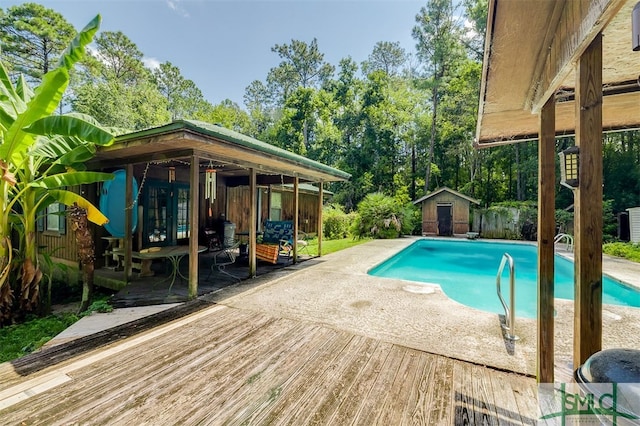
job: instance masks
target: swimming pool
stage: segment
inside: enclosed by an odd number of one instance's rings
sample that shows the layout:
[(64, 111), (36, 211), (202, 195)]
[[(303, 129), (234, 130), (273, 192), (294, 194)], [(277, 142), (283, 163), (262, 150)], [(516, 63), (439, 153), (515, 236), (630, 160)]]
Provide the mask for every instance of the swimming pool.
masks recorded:
[[(369, 271), (369, 275), (438, 284), (449, 298), (468, 306), (491, 312), (503, 314), (504, 310), (501, 305), (496, 294), (496, 277), (503, 254), (508, 253), (514, 258), (516, 283), (516, 317), (536, 318), (537, 308), (537, 249), (534, 245), (512, 243), (460, 240), (437, 240), (423, 239), (417, 241), (402, 251)], [(603, 303), (627, 306), (640, 307), (640, 293), (616, 281), (605, 276), (603, 280)], [(555, 255), (555, 298), (574, 300), (573, 278), (574, 274), (573, 263), (563, 257)], [(509, 298), (508, 268), (505, 267), (502, 280), (502, 292), (508, 304)]]

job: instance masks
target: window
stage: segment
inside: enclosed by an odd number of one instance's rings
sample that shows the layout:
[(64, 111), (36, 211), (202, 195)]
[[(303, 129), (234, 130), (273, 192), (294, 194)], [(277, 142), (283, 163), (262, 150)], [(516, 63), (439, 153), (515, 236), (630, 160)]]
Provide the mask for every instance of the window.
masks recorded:
[(66, 221), (65, 208), (64, 204), (56, 203), (51, 203), (46, 209), (44, 214), (38, 218), (38, 231), (63, 235), (66, 231)]
[(282, 210), (282, 194), (278, 192), (271, 192), (270, 215), (270, 220), (277, 221), (281, 220)]

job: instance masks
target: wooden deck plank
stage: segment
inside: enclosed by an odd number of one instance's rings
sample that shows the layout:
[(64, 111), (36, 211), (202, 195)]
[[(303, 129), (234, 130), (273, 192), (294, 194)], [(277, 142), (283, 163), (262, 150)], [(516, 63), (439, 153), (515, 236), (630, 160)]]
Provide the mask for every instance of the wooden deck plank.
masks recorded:
[(428, 366), (429, 370), (424, 379), (430, 379), (428, 390), (425, 396), (425, 403), (429, 410), (427, 422), (423, 424), (453, 424), (452, 407), (454, 407), (453, 369), (454, 361), (445, 357), (432, 355), (429, 358)]
[(415, 373), (420, 363), (420, 352), (408, 348), (405, 353), (389, 390), (389, 395), (386, 400), (380, 416), (376, 421), (377, 424), (401, 424), (403, 420), (403, 414), (405, 411), (405, 405), (408, 403), (410, 394), (415, 382), (416, 377)]
[(427, 354), (417, 351), (419, 355), (418, 364), (413, 374), (414, 378), (412, 385), (409, 390), (410, 393), (402, 416), (402, 425), (427, 424), (428, 415), (426, 402), (424, 398), (428, 392), (430, 383), (429, 376), (434, 372), (428, 366), (432, 361), (433, 357)]
[(362, 369), (356, 379), (344, 395), (338, 408), (331, 418), (328, 419), (328, 423), (345, 425), (350, 423), (360, 408), (361, 404), (367, 397), (376, 380), (382, 369), (392, 347), (392, 344), (384, 342), (379, 342), (369, 358), (366, 364)]
[(334, 360), (329, 366), (314, 378), (315, 385), (309, 388), (307, 392), (300, 398), (301, 402), (292, 410), (286, 415), (288, 424), (294, 425), (305, 424), (318, 424), (320, 418), (327, 416), (331, 416), (333, 412), (328, 413), (321, 410), (326, 402), (329, 406), (334, 400), (336, 395), (333, 395), (342, 384), (342, 375), (348, 370), (350, 365), (360, 359), (359, 355), (361, 351), (365, 351), (373, 342), (365, 337), (354, 335), (340, 353), (336, 353)]
[[(494, 393), (494, 399), (498, 416), (499, 424), (532, 424), (529, 420), (528, 413), (521, 413), (517, 401), (518, 398), (523, 396), (520, 392), (515, 390), (520, 389), (521, 383), (521, 377), (515, 375), (511, 375), (507, 373), (495, 372), (489, 375), (489, 379), (491, 382)], [(536, 380), (530, 379), (534, 384)], [(532, 413), (535, 415), (535, 411)]]
[[(309, 328), (309, 326), (287, 321), (292, 324), (287, 333), (277, 338), (269, 339), (269, 347), (265, 346), (264, 350), (249, 363), (235, 373), (235, 377), (229, 377), (229, 381), (220, 397), (214, 399), (208, 398), (206, 404), (201, 404), (198, 410), (193, 410), (181, 420), (181, 424), (195, 424), (221, 421), (220, 416), (230, 420), (235, 417), (244, 417), (252, 411), (251, 407), (258, 401), (271, 402), (280, 395), (279, 383), (283, 381), (287, 373), (298, 363), (298, 359), (291, 355), (296, 354), (309, 343), (313, 343), (313, 337), (320, 337), (324, 334), (320, 328)], [(215, 406), (216, 410), (211, 410), (210, 406)], [(249, 408), (249, 413), (245, 412), (245, 408)]]
[(296, 408), (298, 404), (302, 403), (304, 396), (315, 384), (313, 378), (318, 376), (334, 363), (336, 353), (340, 353), (353, 337), (348, 333), (335, 331), (333, 337), (324, 341), (317, 342), (316, 348), (310, 355), (306, 362), (298, 369), (291, 372), (289, 377), (280, 387), (281, 392), (279, 397), (273, 404), (268, 411), (264, 411), (256, 413), (253, 418), (255, 424), (282, 424), (288, 421), (288, 413)]
[(221, 407), (225, 412), (225, 416), (229, 422), (236, 424), (255, 424), (258, 416), (264, 411), (268, 412), (281, 397), (284, 389), (291, 377), (291, 372), (299, 371), (316, 355), (318, 342), (327, 342), (336, 335), (335, 331), (322, 327), (315, 327), (311, 330), (306, 330), (293, 345), (282, 348), (279, 357), (272, 360), (261, 370), (248, 377), (243, 386), (242, 392), (237, 395), (235, 406)]
[(390, 348), (389, 353), (380, 372), (369, 392), (366, 396), (354, 418), (352, 424), (371, 425), (380, 417), (382, 406), (386, 403), (392, 383), (401, 364), (406, 348), (395, 345)]
[(0, 412), (3, 423), (39, 425), (98, 424), (341, 424), (371, 425), (376, 424), (456, 424), (463, 419), (464, 408), (471, 423), (480, 424), (484, 419), (489, 424), (533, 424), (537, 413), (536, 385), (534, 379), (491, 369), (333, 329), (320, 324), (275, 317), (235, 308), (225, 308), (173, 330), (69, 373), (71, 380)]
[[(166, 383), (166, 387), (158, 395), (159, 406), (163, 408), (154, 414), (154, 420), (163, 423), (170, 420), (175, 421), (179, 424), (190, 424), (197, 423), (211, 412), (211, 407), (218, 407), (232, 395), (242, 383), (243, 379), (253, 367), (257, 361), (263, 359), (275, 346), (283, 344), (287, 340), (285, 336), (301, 332), (303, 325), (290, 321), (277, 320), (254, 331), (239, 348), (230, 348), (214, 360), (209, 360), (205, 363), (201, 362), (185, 368), (177, 375), (182, 379), (176, 383)], [(180, 414), (170, 407), (181, 406)], [(129, 420), (135, 422), (140, 416), (135, 415)]]

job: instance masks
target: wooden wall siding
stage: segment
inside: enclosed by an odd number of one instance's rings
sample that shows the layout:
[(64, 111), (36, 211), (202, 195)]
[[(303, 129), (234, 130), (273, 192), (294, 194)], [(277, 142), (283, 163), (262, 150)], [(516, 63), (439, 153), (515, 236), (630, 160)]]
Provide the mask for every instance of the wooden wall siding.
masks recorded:
[(437, 222), (437, 208), (438, 204), (451, 204), (453, 207), (453, 234), (466, 234), (469, 230), (469, 201), (463, 198), (458, 197), (453, 194), (447, 192), (443, 192), (422, 202), (422, 233), (428, 235), (438, 235)]
[[(248, 232), (249, 228), (249, 209), (250, 201), (249, 186), (240, 186), (238, 187), (228, 188), (227, 220), (236, 223), (236, 230), (240, 232)], [(317, 194), (299, 193), (299, 226), (301, 230), (307, 233), (317, 233), (318, 198)], [(282, 191), (282, 220), (293, 220), (294, 216), (294, 196), (293, 192), (287, 191)], [(262, 190), (261, 205), (262, 216), (263, 220), (269, 216), (269, 193), (261, 189)]]

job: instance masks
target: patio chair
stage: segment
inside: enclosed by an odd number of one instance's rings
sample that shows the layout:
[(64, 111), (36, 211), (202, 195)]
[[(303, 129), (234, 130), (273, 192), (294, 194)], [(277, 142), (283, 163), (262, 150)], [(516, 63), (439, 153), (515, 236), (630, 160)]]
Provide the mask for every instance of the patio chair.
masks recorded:
[(293, 223), (290, 221), (266, 221), (264, 227), (262, 239), (261, 243), (256, 244), (256, 255), (257, 259), (271, 263), (276, 264), (283, 260), (286, 262), (291, 259), (291, 255), (293, 248), (291, 242), (293, 238)]
[(207, 282), (215, 269), (222, 274), (226, 275), (238, 281), (242, 281), (240, 278), (226, 271), (226, 266), (234, 264), (236, 259), (235, 251), (240, 245), (240, 240), (232, 241), (227, 240), (222, 248), (212, 251), (213, 255), (212, 259), (211, 270), (206, 279)]

